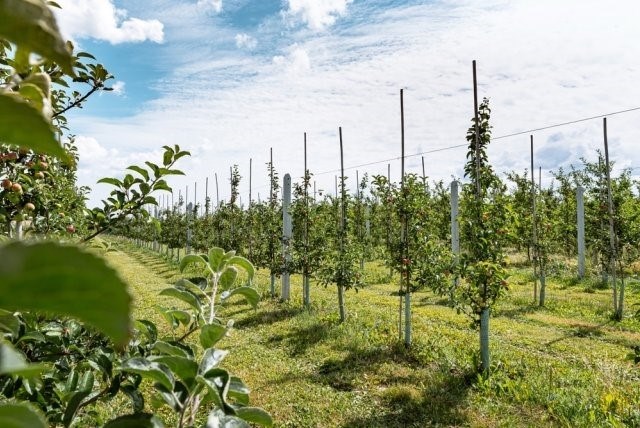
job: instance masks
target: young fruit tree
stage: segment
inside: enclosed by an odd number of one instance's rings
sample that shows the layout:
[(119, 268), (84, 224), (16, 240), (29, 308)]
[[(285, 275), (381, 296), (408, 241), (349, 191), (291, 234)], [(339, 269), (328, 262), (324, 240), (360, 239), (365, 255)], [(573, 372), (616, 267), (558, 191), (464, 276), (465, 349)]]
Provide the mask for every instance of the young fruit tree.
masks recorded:
[(465, 177), (472, 181), (463, 186), (460, 209), (461, 221), (461, 242), (462, 250), (456, 270), (461, 280), (453, 292), (454, 302), (458, 309), (471, 317), (474, 326), (480, 327), (481, 370), (488, 374), (489, 364), (489, 319), (491, 307), (507, 288), (505, 263), (503, 249), (505, 242), (504, 232), (509, 220), (508, 206), (505, 194), (506, 188), (492, 169), (486, 153), (491, 134), (489, 101), (485, 98), (477, 110), (477, 115), (473, 120), (473, 126), (466, 132), (469, 145), (465, 167)]

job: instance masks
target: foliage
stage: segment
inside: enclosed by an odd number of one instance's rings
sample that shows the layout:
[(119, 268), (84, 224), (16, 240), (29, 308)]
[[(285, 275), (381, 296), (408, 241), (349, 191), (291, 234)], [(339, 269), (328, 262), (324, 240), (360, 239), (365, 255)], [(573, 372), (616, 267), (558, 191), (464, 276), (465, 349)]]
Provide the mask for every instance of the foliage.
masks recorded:
[(505, 186), (496, 175), (488, 161), (486, 149), (490, 141), (490, 111), (487, 99), (484, 99), (478, 110), (479, 126), (478, 148), (476, 145), (475, 125), (471, 127), (466, 135), (469, 146), (465, 168), (465, 176), (471, 179), (471, 183), (464, 184), (460, 207), (461, 228), (461, 246), (463, 250), (456, 268), (456, 272), (462, 280), (453, 291), (456, 307), (470, 316), (474, 324), (479, 324), (482, 310), (490, 308), (507, 288), (504, 254), (505, 235), (510, 213), (504, 196)]

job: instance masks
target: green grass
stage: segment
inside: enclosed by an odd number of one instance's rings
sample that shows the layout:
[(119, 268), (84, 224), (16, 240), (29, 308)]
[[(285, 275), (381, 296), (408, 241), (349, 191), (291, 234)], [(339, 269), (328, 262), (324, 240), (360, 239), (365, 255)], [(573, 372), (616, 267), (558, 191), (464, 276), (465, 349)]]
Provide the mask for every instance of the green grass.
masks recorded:
[[(279, 427), (326, 427), (531, 426), (640, 426), (640, 373), (628, 356), (640, 342), (640, 323), (629, 316), (621, 322), (610, 321), (611, 292), (589, 286), (590, 281), (569, 281), (562, 276), (548, 280), (547, 305), (544, 309), (532, 304), (531, 273), (522, 265), (511, 269), (510, 292), (494, 309), (491, 321), (492, 375), (486, 379), (476, 375), (478, 335), (465, 316), (457, 314), (443, 299), (428, 292), (415, 293), (412, 319), (414, 343), (408, 351), (398, 340), (398, 303), (396, 279), (386, 284), (375, 284), (345, 294), (349, 320), (340, 325), (335, 287), (325, 288), (312, 283), (312, 309), (302, 309), (301, 278), (293, 276), (291, 302), (284, 303), (267, 296), (269, 274), (259, 270), (256, 284), (266, 296), (255, 311), (235, 300), (219, 311), (221, 317), (235, 319), (235, 331), (220, 344), (231, 351), (224, 364), (251, 387), (252, 404), (268, 409)], [(154, 304), (169, 305), (171, 301), (156, 294), (180, 277), (175, 266), (147, 251), (121, 245), (122, 252), (108, 253), (107, 258), (128, 282), (135, 297), (135, 317), (151, 319), (162, 326), (162, 319), (153, 309)], [(368, 278), (388, 279), (388, 269), (370, 262)], [(628, 295), (627, 314), (640, 299), (632, 287)]]

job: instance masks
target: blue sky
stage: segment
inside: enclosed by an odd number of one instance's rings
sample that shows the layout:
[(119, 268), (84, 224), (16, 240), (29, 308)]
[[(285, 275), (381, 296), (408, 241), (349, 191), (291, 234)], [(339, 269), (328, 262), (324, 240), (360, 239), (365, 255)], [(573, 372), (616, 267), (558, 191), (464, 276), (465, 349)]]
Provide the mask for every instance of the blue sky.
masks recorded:
[[(119, 90), (96, 97), (70, 116), (73, 134), (77, 135), (81, 156), (80, 183), (94, 187), (93, 204), (103, 197), (107, 187), (94, 182), (105, 175), (120, 175), (126, 166), (159, 156), (161, 145), (178, 143), (194, 155), (180, 165), (189, 175), (174, 181), (176, 190), (197, 182), (202, 189), (206, 178), (219, 174), (223, 200), (227, 195), (229, 165), (238, 164), (243, 178), (241, 189), (245, 203), (248, 196), (248, 159), (253, 158), (253, 195), (266, 191), (266, 166), (270, 146), (274, 149), (275, 165), (281, 175), (302, 176), (302, 132), (308, 132), (310, 168), (320, 188), (333, 189), (334, 172), (339, 166), (337, 128), (343, 126), (347, 167), (398, 157), (399, 153), (399, 89), (405, 88), (407, 153), (412, 154), (463, 143), (473, 109), (471, 89), (471, 60), (478, 60), (480, 96), (490, 96), (495, 136), (640, 106), (640, 85), (636, 85), (640, 69), (640, 29), (634, 19), (635, 2), (624, 0), (605, 5), (600, 1), (458, 0), (293, 0), (271, 1), (235, 0), (62, 0), (58, 17), (64, 33), (82, 49), (91, 52), (116, 76), (113, 82)], [(602, 144), (601, 120), (595, 120), (535, 133), (536, 152), (547, 182), (550, 170), (578, 162), (581, 155), (592, 159)], [(619, 166), (640, 166), (638, 111), (609, 118), (611, 154)], [(528, 135), (496, 140), (489, 153), (497, 171), (522, 170), (528, 166)], [(465, 148), (426, 154), (427, 176), (448, 181), (462, 174)], [(369, 174), (386, 173), (386, 161), (358, 169)], [(410, 171), (421, 172), (420, 155), (408, 161)], [(399, 172), (399, 161), (392, 161), (392, 174)]]

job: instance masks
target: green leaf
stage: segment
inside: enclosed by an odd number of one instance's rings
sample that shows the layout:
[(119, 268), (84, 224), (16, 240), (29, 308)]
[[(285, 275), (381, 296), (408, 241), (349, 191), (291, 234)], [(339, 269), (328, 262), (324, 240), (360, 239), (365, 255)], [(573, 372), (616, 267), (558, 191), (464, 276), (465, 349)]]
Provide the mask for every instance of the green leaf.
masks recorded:
[(134, 323), (135, 327), (138, 331), (146, 336), (149, 340), (149, 342), (154, 342), (157, 338), (157, 328), (155, 324), (147, 320), (136, 320)]
[(4, 428), (46, 428), (48, 426), (44, 417), (40, 412), (30, 405), (26, 403), (5, 403), (0, 405), (0, 426)]
[(171, 192), (172, 190), (170, 186), (168, 186), (167, 182), (164, 180), (158, 180), (153, 186), (153, 190), (163, 190)]
[(159, 170), (161, 175), (163, 176), (168, 175), (185, 175), (185, 173), (183, 171), (175, 169), (160, 168)]
[(228, 353), (228, 351), (210, 348), (205, 351), (205, 352), (202, 358), (199, 369), (198, 373), (204, 376), (211, 370), (217, 367), (220, 363), (226, 356)]
[(86, 371), (88, 372), (85, 372), (80, 382), (79, 389), (79, 390), (87, 392), (90, 392), (93, 388), (95, 379), (93, 373), (90, 371)]
[(250, 428), (250, 425), (242, 419), (232, 415), (228, 415), (218, 409), (216, 409), (209, 414), (205, 427), (206, 428)]
[(180, 262), (180, 271), (182, 272), (189, 265), (193, 263), (194, 264), (198, 265), (203, 264), (201, 265), (207, 266), (207, 262), (206, 261), (202, 256), (194, 254), (190, 254), (183, 257)]
[(0, 4), (0, 36), (12, 42), (21, 47), (27, 48), (41, 55), (54, 61), (69, 75), (73, 75), (73, 61), (70, 48), (60, 34), (54, 15), (44, 2), (40, 0), (3, 0)]
[(28, 364), (26, 359), (23, 354), (7, 342), (0, 342), (0, 375), (11, 375), (25, 377), (29, 378), (37, 376), (46, 368), (44, 365)]
[(222, 290), (227, 290), (233, 286), (235, 282), (238, 275), (238, 269), (234, 266), (226, 266), (219, 279), (219, 284)]
[(253, 279), (255, 273), (255, 269), (252, 263), (247, 259), (241, 256), (234, 256), (229, 259), (227, 263), (231, 265), (235, 265), (240, 267), (246, 271), (248, 276), (249, 280)]
[(166, 166), (170, 165), (172, 163), (173, 157), (173, 151), (172, 149), (165, 146), (165, 151), (163, 155), (163, 165)]
[(205, 297), (206, 293), (199, 287), (188, 279), (179, 279), (176, 284), (176, 288), (183, 288), (189, 291), (195, 295), (199, 297)]
[(174, 155), (174, 160), (176, 161), (185, 156), (189, 156), (192, 154), (188, 151), (180, 151)]
[(124, 394), (128, 396), (131, 402), (134, 413), (141, 413), (144, 409), (144, 397), (141, 391), (135, 386), (131, 384), (126, 384), (119, 387)]
[(186, 326), (191, 322), (191, 316), (188, 312), (180, 310), (167, 310), (166, 313), (169, 317), (170, 316), (180, 324), (182, 324)]
[(221, 270), (221, 265), (223, 261), (224, 257), (224, 250), (218, 247), (214, 247), (209, 250), (208, 255), (209, 265), (213, 272), (218, 272)]
[(166, 296), (174, 297), (188, 304), (197, 311), (200, 312), (201, 308), (200, 303), (196, 296), (187, 291), (180, 290), (175, 288), (166, 288), (158, 294)]
[(198, 365), (194, 360), (187, 357), (164, 355), (166, 356), (155, 356), (150, 358), (151, 361), (165, 364), (169, 369), (189, 386), (193, 385), (198, 369)]
[(4, 260), (0, 267), (0, 306), (11, 310), (30, 311), (40, 311), (72, 316), (93, 326), (110, 337), (118, 346), (124, 346), (128, 342), (131, 324), (129, 314), (131, 299), (126, 285), (112, 268), (107, 265), (103, 259), (76, 247), (47, 242), (29, 243), (14, 242), (0, 246), (0, 260)]
[(153, 349), (160, 353), (168, 355), (184, 357), (188, 357), (188, 354), (181, 348), (168, 343), (163, 341), (158, 341), (153, 345)]
[[(36, 109), (25, 100), (18, 96), (12, 95), (0, 94), (0, 143), (17, 145), (23, 148), (29, 148), (36, 152), (55, 156), (63, 160), (68, 159), (68, 155), (56, 140), (53, 128), (48, 120)], [(2, 8), (4, 3), (0, 1), (0, 9)]]
[(239, 403), (245, 406), (249, 404), (249, 395), (250, 391), (248, 387), (244, 383), (241, 379), (235, 376), (231, 376), (229, 384), (228, 397), (235, 399)]
[(225, 336), (227, 330), (224, 326), (217, 324), (206, 324), (201, 328), (200, 335), (200, 343), (204, 349), (212, 348), (217, 342)]
[(122, 187), (123, 185), (123, 183), (119, 180), (115, 178), (107, 177), (106, 177), (97, 181), (97, 183), (103, 183), (110, 184), (117, 187)]
[(137, 172), (147, 181), (149, 181), (149, 174), (147, 170), (139, 166), (133, 165), (132, 165), (127, 168), (128, 169)]
[(63, 418), (63, 423), (65, 427), (69, 427), (73, 421), (76, 413), (83, 400), (90, 394), (90, 391), (79, 391), (74, 393), (69, 401), (64, 413)]
[(260, 408), (252, 407), (243, 407), (236, 409), (236, 415), (246, 421), (254, 423), (262, 426), (269, 427), (273, 426), (273, 421), (269, 413)]
[(30, 105), (38, 111), (43, 111), (44, 103), (45, 96), (41, 89), (37, 86), (33, 84), (24, 83), (20, 85), (19, 92), (22, 97), (28, 101)]
[(31, 341), (38, 342), (42, 343), (47, 341), (46, 340), (45, 336), (41, 333), (37, 331), (29, 331), (20, 337), (16, 342), (16, 344), (18, 344), (22, 342)]
[(135, 357), (124, 362), (121, 368), (122, 371), (124, 371), (138, 374), (145, 378), (150, 379), (164, 386), (167, 390), (172, 391), (174, 386), (174, 379), (172, 373), (165, 365), (149, 361), (143, 358)]
[(0, 309), (0, 331), (11, 334), (12, 336), (16, 337), (19, 335), (20, 327), (20, 322), (18, 318), (11, 312)]
[(222, 300), (226, 300), (235, 295), (242, 295), (255, 310), (260, 299), (258, 292), (254, 288), (244, 286), (246, 287), (239, 287), (224, 293), (220, 296)]
[(87, 58), (91, 59), (96, 60), (95, 56), (92, 55), (92, 54), (85, 52), (78, 52), (76, 55), (77, 58)]
[(216, 384), (214, 380), (207, 379), (200, 375), (196, 375), (196, 382), (200, 384), (205, 386), (209, 391), (208, 398), (213, 402), (216, 407), (220, 408), (224, 408), (225, 404), (221, 396), (220, 388)]
[(103, 428), (164, 428), (165, 426), (161, 420), (156, 416), (152, 414), (148, 414), (138, 413), (140, 414), (127, 415), (119, 417), (107, 423)]

